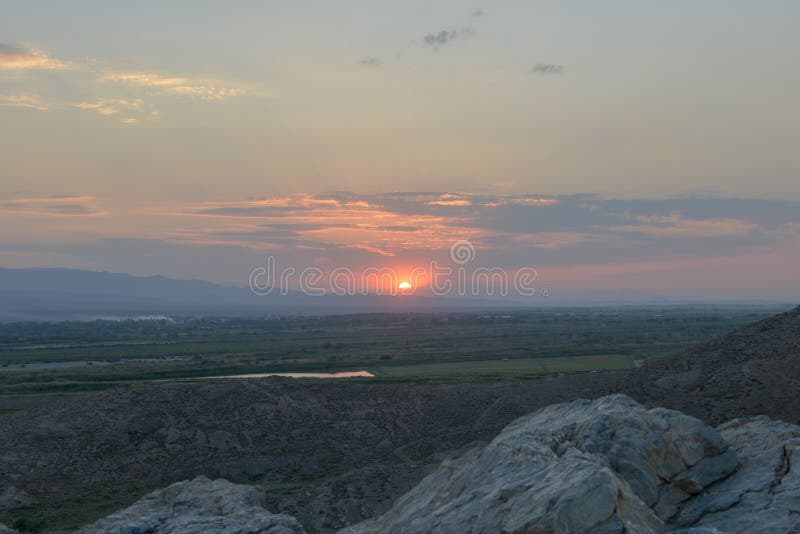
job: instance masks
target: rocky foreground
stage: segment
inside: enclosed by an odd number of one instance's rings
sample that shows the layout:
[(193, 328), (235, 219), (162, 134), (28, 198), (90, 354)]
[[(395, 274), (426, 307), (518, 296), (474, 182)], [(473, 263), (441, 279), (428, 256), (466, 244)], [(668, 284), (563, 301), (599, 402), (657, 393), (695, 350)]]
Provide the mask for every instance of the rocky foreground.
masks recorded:
[[(800, 427), (762, 417), (733, 420), (714, 429), (695, 418), (664, 408), (647, 409), (625, 395), (612, 395), (593, 401), (582, 400), (549, 406), (513, 422), (488, 444), (446, 461), (382, 515), (342, 530), (345, 534), (440, 532), (612, 533), (633, 532), (735, 533), (740, 532), (788, 533), (800, 530)], [(84, 528), (81, 533), (134, 533), (244, 532), (277, 534), (305, 532), (299, 522), (288, 516), (268, 513), (263, 507), (264, 497), (256, 488), (200, 477), (151, 493), (136, 504)]]

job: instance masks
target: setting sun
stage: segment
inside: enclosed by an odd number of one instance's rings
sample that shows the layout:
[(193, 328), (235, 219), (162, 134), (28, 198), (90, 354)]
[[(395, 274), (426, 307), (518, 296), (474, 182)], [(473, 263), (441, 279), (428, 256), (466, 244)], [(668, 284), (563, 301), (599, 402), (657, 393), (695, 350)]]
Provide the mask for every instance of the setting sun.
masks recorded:
[(407, 281), (403, 281), (399, 283), (398, 288), (402, 290), (411, 289), (411, 286), (410, 282)]

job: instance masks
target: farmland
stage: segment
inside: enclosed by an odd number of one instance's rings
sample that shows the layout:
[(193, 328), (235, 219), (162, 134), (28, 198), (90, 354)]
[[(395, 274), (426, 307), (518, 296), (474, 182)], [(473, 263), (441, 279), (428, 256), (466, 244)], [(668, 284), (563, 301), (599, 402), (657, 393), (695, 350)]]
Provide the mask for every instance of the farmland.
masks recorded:
[(718, 336), (777, 311), (766, 307), (743, 306), (691, 308), (600, 308), (510, 311), (506, 313), (415, 313), (355, 315), (319, 317), (217, 318), (180, 318), (151, 321), (107, 321), (44, 323), (13, 323), (0, 325), (0, 396), (80, 393), (134, 385), (237, 374), (281, 372), (331, 372), (364, 369), (377, 375), (372, 380), (383, 383), (427, 383), (524, 379), (554, 374), (630, 368), (640, 361), (672, 354), (703, 340)]

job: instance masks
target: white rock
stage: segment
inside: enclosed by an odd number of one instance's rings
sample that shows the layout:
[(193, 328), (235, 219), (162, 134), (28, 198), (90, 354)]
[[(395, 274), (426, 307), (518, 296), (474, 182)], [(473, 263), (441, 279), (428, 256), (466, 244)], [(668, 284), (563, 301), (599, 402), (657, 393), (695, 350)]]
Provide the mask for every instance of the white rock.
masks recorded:
[(175, 483), (166, 488), (152, 492), (130, 507), (117, 512), (77, 531), (84, 534), (95, 533), (122, 534), (192, 534), (196, 533), (300, 534), (306, 532), (294, 518), (284, 515), (271, 514), (262, 505), (263, 501), (262, 492), (255, 487), (234, 484), (222, 479), (212, 481), (204, 477), (198, 477), (192, 480)]
[(624, 395), (615, 395), (593, 401), (580, 401), (550, 406), (514, 422), (487, 446), (453, 461), (448, 461), (403, 497), (385, 515), (344, 530), (347, 534), (435, 532), (449, 533), (518, 532), (661, 532), (665, 527), (653, 506), (666, 513), (674, 513), (689, 496), (686, 487), (696, 493), (734, 471), (737, 465), (736, 457), (718, 433), (698, 420), (673, 411), (661, 409), (648, 410)]
[(737, 454), (741, 465), (730, 477), (708, 488), (685, 504), (673, 520), (674, 525), (713, 528), (723, 532), (736, 532), (783, 533), (800, 531), (800, 438), (800, 427), (778, 421), (773, 421), (763, 416), (746, 419), (737, 419), (721, 425), (718, 430)]

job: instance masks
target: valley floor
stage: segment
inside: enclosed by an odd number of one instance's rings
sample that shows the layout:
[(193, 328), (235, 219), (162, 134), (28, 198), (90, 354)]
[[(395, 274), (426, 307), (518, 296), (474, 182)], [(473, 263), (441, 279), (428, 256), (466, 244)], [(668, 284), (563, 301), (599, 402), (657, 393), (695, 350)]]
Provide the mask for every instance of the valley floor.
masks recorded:
[(738, 417), (762, 414), (796, 424), (800, 418), (800, 401), (795, 394), (800, 386), (800, 309), (752, 325), (667, 359), (647, 361), (639, 368), (591, 373), (551, 374), (527, 380), (421, 384), (365, 379), (343, 381), (278, 378), (239, 380), (165, 382), (78, 395), (5, 397), (0, 415), (0, 523), (29, 525), (31, 530), (64, 533), (132, 503), (150, 490), (200, 475), (261, 486), (268, 492), (270, 509), (295, 515), (311, 531), (325, 532), (380, 513), (428, 472), (449, 452), (463, 450), (492, 439), (508, 422), (549, 404), (622, 392), (649, 406), (675, 408), (714, 424)]

